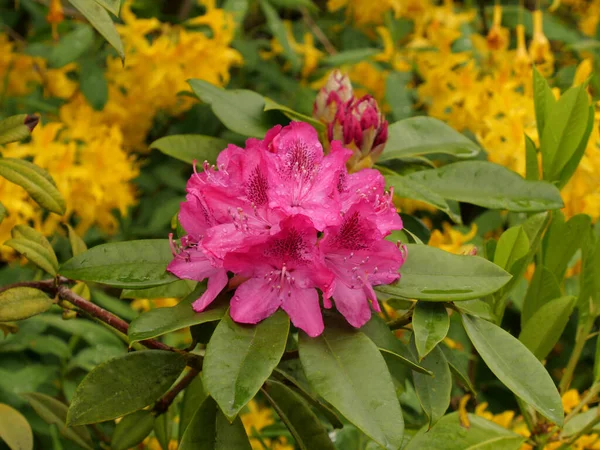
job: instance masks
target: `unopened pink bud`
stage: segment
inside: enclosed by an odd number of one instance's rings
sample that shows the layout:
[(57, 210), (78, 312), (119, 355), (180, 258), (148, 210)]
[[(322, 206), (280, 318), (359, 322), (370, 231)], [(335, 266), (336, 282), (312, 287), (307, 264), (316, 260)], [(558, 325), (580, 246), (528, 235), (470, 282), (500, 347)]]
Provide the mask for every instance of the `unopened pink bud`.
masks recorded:
[(313, 116), (324, 123), (329, 123), (334, 120), (338, 111), (342, 106), (353, 98), (353, 89), (349, 78), (338, 70), (334, 70), (330, 75), (326, 84), (318, 93), (313, 108)]

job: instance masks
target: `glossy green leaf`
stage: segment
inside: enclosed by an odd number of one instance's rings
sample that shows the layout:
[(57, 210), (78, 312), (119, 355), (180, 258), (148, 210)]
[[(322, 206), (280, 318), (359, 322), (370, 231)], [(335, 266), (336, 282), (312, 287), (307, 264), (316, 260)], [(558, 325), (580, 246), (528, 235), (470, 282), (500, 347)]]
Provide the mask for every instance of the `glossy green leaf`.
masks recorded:
[(409, 72), (395, 72), (395, 71), (388, 74), (386, 81), (385, 97), (388, 105), (390, 106), (393, 118), (397, 121), (409, 118), (413, 113), (413, 96), (410, 89), (408, 87), (408, 83), (412, 80), (413, 74)]
[(193, 280), (180, 279), (171, 283), (155, 287), (144, 289), (123, 289), (120, 296), (121, 299), (146, 299), (169, 298), (181, 298), (185, 297), (195, 289), (198, 283)]
[(505, 209), (517, 212), (531, 212), (562, 208), (564, 205), (558, 189), (552, 184), (541, 181), (531, 181), (525, 180), (518, 174), (502, 166), (487, 161), (465, 161), (449, 164), (438, 169), (425, 170), (408, 174), (409, 178), (427, 186), (430, 190), (437, 193), (447, 199), (469, 203), (492, 209)]
[(555, 109), (557, 102), (547, 81), (540, 73), (534, 65), (533, 68), (533, 80), (534, 104), (538, 136), (542, 136), (547, 118), (550, 116)]
[(39, 116), (24, 114), (17, 115), (8, 117), (0, 121), (0, 145), (1, 145), (22, 140), (28, 137), (39, 121)]
[(238, 416), (231, 424), (223, 413), (218, 409), (216, 403), (211, 397), (205, 399), (192, 418), (189, 425), (184, 433), (179, 446), (179, 450), (251, 450), (251, 446), (240, 418)]
[(397, 449), (402, 442), (403, 431), (404, 427), (402, 414), (392, 380), (383, 358), (376, 345), (361, 332), (350, 329), (346, 324), (328, 323), (320, 336), (312, 338), (301, 332), (299, 336), (299, 350), (301, 364), (308, 379), (314, 390), (364, 433), (380, 445), (388, 449)]
[(161, 285), (176, 281), (176, 277), (166, 271), (167, 266), (173, 258), (168, 239), (155, 239), (153, 240), (142, 240), (102, 244), (72, 258), (62, 265), (59, 270), (60, 274), (73, 279), (96, 282), (122, 288), (143, 288)]
[(445, 357), (449, 367), (453, 375), (461, 382), (463, 386), (467, 389), (476, 397), (476, 391), (468, 374), (468, 366), (460, 358), (458, 354), (458, 350), (454, 350), (445, 345), (440, 345), (439, 347), (442, 351)]
[(79, 368), (89, 372), (97, 366), (106, 362), (114, 358), (125, 354), (126, 352), (125, 348), (96, 343), (93, 347), (87, 347), (78, 352), (74, 357), (70, 359), (67, 367), (67, 371), (73, 370)]
[(236, 417), (239, 412), (256, 394), (264, 382), (270, 375), (279, 362), (285, 349), (289, 331), (289, 316), (280, 310), (255, 326), (248, 326), (235, 323), (228, 314), (221, 320), (207, 346), (203, 369), (203, 377), (205, 388), (216, 401), (227, 418), (231, 420)]
[(413, 315), (412, 325), (418, 357), (421, 360), (433, 350), (446, 336), (448, 332), (450, 324), (449, 316), (444, 305), (440, 303), (424, 302), (417, 302)]
[(594, 106), (589, 106), (588, 118), (588, 122), (582, 138), (578, 146), (571, 157), (556, 177), (557, 181), (557, 186), (560, 190), (567, 184), (575, 172), (582, 158), (586, 151), (590, 135), (594, 127), (595, 119), (595, 110)]
[(519, 450), (525, 438), (503, 427), (474, 414), (468, 414), (469, 427), (465, 427), (461, 424), (458, 411), (445, 416), (434, 426), (430, 429), (426, 426), (420, 429), (403, 450), (470, 450)]
[(522, 226), (516, 226), (510, 228), (503, 233), (498, 241), (494, 256), (494, 263), (499, 266), (512, 273), (511, 269), (516, 262), (527, 255), (529, 251), (529, 239)]
[(591, 217), (584, 214), (579, 214), (572, 217), (566, 222), (562, 219), (562, 215), (555, 213), (544, 239), (544, 266), (556, 276), (557, 280), (562, 280), (569, 262), (575, 253), (585, 242), (591, 228)]
[(33, 432), (26, 418), (18, 411), (6, 404), (0, 403), (0, 441), (4, 441), (11, 450), (33, 450)]
[(149, 435), (153, 428), (155, 420), (155, 416), (148, 410), (140, 410), (123, 417), (116, 426), (111, 439), (111, 450), (127, 450), (139, 444)]
[(153, 142), (150, 146), (151, 149), (156, 149), (169, 156), (191, 164), (195, 161), (200, 167), (205, 160), (211, 164), (215, 164), (219, 153), (228, 146), (228, 142), (222, 139), (210, 136), (187, 134), (189, 135), (175, 135), (163, 137)]
[(542, 305), (532, 316), (526, 323), (519, 336), (519, 340), (540, 360), (545, 359), (559, 339), (563, 332), (567, 324), (575, 303), (576, 297), (572, 296), (565, 296), (553, 300)]
[(27, 400), (36, 413), (47, 423), (51, 425), (55, 425), (61, 435), (87, 450), (92, 450), (93, 446), (91, 436), (86, 426), (67, 426), (66, 423), (68, 411), (68, 407), (61, 402), (45, 394), (31, 392), (33, 393), (24, 393), (19, 395)]
[(270, 125), (266, 119), (264, 111), (265, 101), (262, 96), (252, 91), (246, 90), (226, 90), (199, 79), (191, 79), (189, 83), (194, 93), (204, 102), (210, 105), (214, 113), (227, 128), (242, 135), (254, 137), (263, 138), (266, 133), (269, 129)]
[(564, 418), (563, 408), (560, 396), (552, 379), (544, 367), (532, 353), (518, 340), (500, 327), (484, 320), (469, 316), (463, 315), (462, 320), (466, 331), (472, 343), (486, 364), (499, 380), (515, 394), (549, 420), (561, 426)]
[(433, 206), (443, 211), (455, 222), (460, 224), (462, 221), (460, 214), (455, 212), (444, 198), (439, 194), (432, 191), (425, 185), (414, 181), (405, 176), (395, 175), (385, 175), (386, 185), (394, 188), (394, 194), (400, 197), (421, 201)]
[(46, 237), (36, 230), (30, 227), (23, 225), (17, 225), (11, 231), (12, 238), (4, 244), (19, 252), (29, 260), (47, 272), (52, 275), (56, 275), (58, 268), (58, 261), (55, 252)]
[(39, 321), (47, 325), (73, 335), (81, 337), (84, 341), (93, 346), (101, 344), (123, 348), (124, 344), (120, 338), (104, 326), (90, 321), (82, 320), (64, 320), (60, 315), (52, 314), (43, 314), (32, 320)]
[(536, 147), (535, 144), (529, 136), (525, 135), (525, 144), (526, 176), (526, 180), (535, 181), (540, 180), (540, 173)]
[(74, 30), (62, 36), (55, 46), (53, 47), (48, 56), (48, 63), (50, 67), (56, 68), (60, 68), (76, 60), (85, 53), (89, 51), (94, 41), (94, 33), (92, 27), (86, 24), (77, 24)]
[(435, 425), (445, 413), (449, 406), (452, 387), (452, 379), (449, 365), (443, 353), (439, 347), (434, 347), (430, 353), (421, 361), (421, 365), (428, 370), (433, 373), (433, 377), (415, 372), (413, 375), (414, 385), (418, 397), (422, 407), (429, 420), (429, 427)]
[(483, 319), (493, 321), (495, 320), (493, 311), (489, 303), (478, 299), (463, 301), (459, 302), (454, 305), (458, 310), (464, 313), (479, 317)]
[(310, 450), (314, 449), (325, 450), (336, 450), (328, 435), (327, 431), (321, 423), (306, 401), (292, 390), (283, 384), (276, 381), (267, 381), (263, 387), (262, 391), (283, 422), (290, 431), (298, 447), (302, 450)]
[(114, 48), (123, 61), (125, 57), (123, 45), (113, 22), (107, 11), (94, 0), (68, 0), (72, 5), (83, 14), (83, 15), (91, 24)]
[(85, 252), (87, 250), (87, 246), (83, 240), (75, 231), (69, 224), (65, 224), (66, 229), (67, 227), (68, 236), (71, 247), (72, 255), (75, 256)]
[(401, 278), (398, 283), (382, 286), (378, 286), (375, 290), (402, 298), (430, 301), (454, 301), (474, 299), (493, 293), (503, 287), (510, 279), (510, 274), (491, 262), (477, 256), (452, 254), (434, 247), (415, 244), (407, 244), (408, 254), (406, 261), (400, 270)]
[(131, 322), (128, 331), (130, 342), (134, 342), (152, 338), (159, 336), (184, 328), (204, 323), (218, 321), (222, 319), (227, 310), (227, 305), (221, 301), (212, 305), (204, 311), (200, 313), (195, 312), (191, 306), (194, 301), (198, 299), (204, 289), (198, 288), (178, 304), (172, 307), (151, 309), (150, 311), (143, 313)]
[(179, 427), (179, 440), (181, 441), (182, 437), (198, 408), (208, 396), (208, 394), (204, 388), (202, 377), (197, 376), (185, 390), (181, 405)]
[(556, 180), (558, 175), (574, 154), (583, 137), (588, 124), (589, 104), (587, 90), (582, 86), (577, 86), (565, 91), (547, 116), (543, 132), (541, 136), (540, 151), (542, 155), (542, 163), (544, 179), (552, 181)]
[(93, 0), (97, 3), (102, 6), (110, 12), (116, 16), (118, 17), (120, 8), (121, 0)]
[[(418, 372), (432, 374), (417, 363), (414, 359), (410, 352), (401, 341), (399, 341), (380, 316), (373, 314), (371, 318), (360, 330), (371, 339), (380, 350), (385, 360), (391, 375), (398, 378), (397, 374), (404, 374), (404, 367), (407, 367)], [(397, 364), (404, 366), (399, 368)]]
[(55, 183), (47, 172), (32, 163), (24, 160), (9, 158), (0, 158), (0, 175), (9, 181), (23, 187), (34, 200), (41, 206), (57, 214), (62, 215), (65, 211), (65, 202), (57, 188)]
[(471, 158), (477, 155), (480, 150), (479, 146), (443, 122), (434, 118), (421, 116), (406, 119), (394, 123), (389, 126), (387, 143), (379, 161), (385, 161), (423, 155), (440, 153), (449, 154), (461, 158)]
[(183, 370), (186, 364), (184, 356), (178, 353), (159, 350), (150, 350), (146, 351), (137, 351), (111, 360), (98, 366), (86, 376), (78, 386), (72, 400), (67, 419), (69, 426), (100, 422), (117, 418), (136, 411), (147, 406), (156, 400), (170, 388)]
[(40, 314), (48, 310), (53, 305), (54, 300), (50, 298), (43, 292), (37, 289), (26, 287), (15, 287), (0, 293), (0, 322), (9, 322), (26, 319), (33, 316)]
[(290, 64), (293, 72), (297, 72), (300, 70), (302, 63), (299, 57), (294, 50), (288, 36), (284, 25), (276, 9), (272, 6), (268, 0), (259, 0), (260, 7), (266, 18), (267, 25), (273, 36), (279, 43), (283, 51), (283, 54)]
[(268, 97), (264, 97), (265, 102), (264, 111), (268, 111), (275, 110), (281, 111), (285, 115), (292, 120), (305, 122), (310, 124), (319, 131), (323, 131), (325, 127), (323, 123), (311, 117), (298, 112), (284, 105), (282, 105)]
[[(599, 414), (598, 407), (593, 407), (572, 417), (565, 425), (561, 433), (562, 436), (571, 436), (581, 431)], [(596, 424), (589, 433), (598, 433), (600, 430), (600, 424)]]

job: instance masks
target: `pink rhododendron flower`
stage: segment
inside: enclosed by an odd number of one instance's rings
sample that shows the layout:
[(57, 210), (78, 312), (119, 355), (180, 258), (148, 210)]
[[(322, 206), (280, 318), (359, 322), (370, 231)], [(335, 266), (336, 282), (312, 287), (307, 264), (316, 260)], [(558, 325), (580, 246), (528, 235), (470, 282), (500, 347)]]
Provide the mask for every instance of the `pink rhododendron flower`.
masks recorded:
[(384, 239), (391, 231), (401, 229), (402, 222), (393, 205), (390, 194), (385, 192), (385, 181), (378, 171), (369, 168), (349, 175), (345, 165), (353, 153), (336, 141), (331, 142), (329, 154), (325, 155), (316, 131), (307, 123), (293, 122), (285, 127), (276, 126), (262, 140), (248, 139), (245, 149), (230, 144), (219, 156), (215, 167), (205, 163), (203, 172), (195, 171), (188, 183), (186, 201), (181, 204), (179, 220), (186, 234), (178, 244), (172, 241), (174, 258), (167, 269), (178, 277), (208, 282), (207, 290), (192, 304), (195, 311), (203, 311), (228, 284), (230, 272), (240, 282), (230, 302), (230, 316), (237, 322), (255, 324), (282, 308), (290, 317), (293, 324), (311, 336), (317, 336), (324, 330), (319, 298), (320, 290), (325, 308), (335, 306), (351, 325), (359, 327), (369, 320), (372, 308), (380, 310), (372, 286), (394, 282), (400, 277), (398, 271), (405, 259), (400, 247)]

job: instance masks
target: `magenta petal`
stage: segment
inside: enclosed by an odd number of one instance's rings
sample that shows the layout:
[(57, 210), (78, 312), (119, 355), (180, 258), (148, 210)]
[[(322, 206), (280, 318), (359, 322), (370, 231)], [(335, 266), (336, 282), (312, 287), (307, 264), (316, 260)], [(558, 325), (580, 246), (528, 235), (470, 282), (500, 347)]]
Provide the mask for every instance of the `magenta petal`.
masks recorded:
[(306, 289), (292, 288), (289, 296), (284, 297), (282, 307), (289, 316), (294, 326), (303, 330), (311, 337), (315, 337), (319, 335), (323, 332), (324, 326), (322, 315), (319, 302), (319, 297), (316, 289), (310, 288)]
[(366, 295), (362, 288), (356, 289), (352, 289), (341, 282), (336, 283), (336, 284), (333, 296), (338, 310), (352, 326), (359, 328), (365, 324), (371, 317), (371, 312), (368, 300)]
[(190, 249), (186, 251), (187, 258), (180, 255), (174, 258), (167, 267), (167, 270), (179, 278), (201, 281), (214, 274), (216, 270), (220, 270), (219, 268), (215, 267), (202, 251), (198, 249)]
[(228, 280), (227, 271), (220, 269), (213, 275), (208, 278), (208, 283), (207, 288), (200, 298), (195, 301), (192, 305), (194, 311), (201, 312), (212, 303), (227, 284)]
[(274, 313), (279, 307), (281, 303), (278, 291), (271, 288), (263, 279), (257, 278), (253, 278), (240, 285), (230, 303), (230, 315), (234, 321), (241, 323), (255, 324), (268, 317)]

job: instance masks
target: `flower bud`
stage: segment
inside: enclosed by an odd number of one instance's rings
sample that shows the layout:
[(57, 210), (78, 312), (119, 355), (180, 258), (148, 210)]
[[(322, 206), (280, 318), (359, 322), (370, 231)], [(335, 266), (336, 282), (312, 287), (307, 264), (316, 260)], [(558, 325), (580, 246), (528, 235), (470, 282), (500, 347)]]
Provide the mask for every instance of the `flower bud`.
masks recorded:
[(338, 110), (346, 103), (353, 99), (353, 89), (350, 80), (347, 75), (342, 74), (339, 70), (333, 70), (330, 75), (325, 86), (318, 92), (313, 108), (313, 116), (318, 120), (326, 124), (331, 123), (335, 118)]
[(371, 95), (366, 95), (359, 99), (354, 99), (346, 103), (344, 108), (338, 110), (334, 121), (328, 124), (328, 140), (338, 140), (354, 152), (348, 163), (349, 170), (370, 167), (377, 159), (383, 151), (388, 135), (388, 123), (379, 109), (376, 101)]
[(543, 31), (543, 18), (541, 10), (537, 10), (532, 13), (533, 19), (533, 36), (529, 48), (529, 54), (532, 61), (543, 75), (548, 76), (552, 74), (554, 66), (554, 57), (551, 51), (549, 40), (548, 40)]

